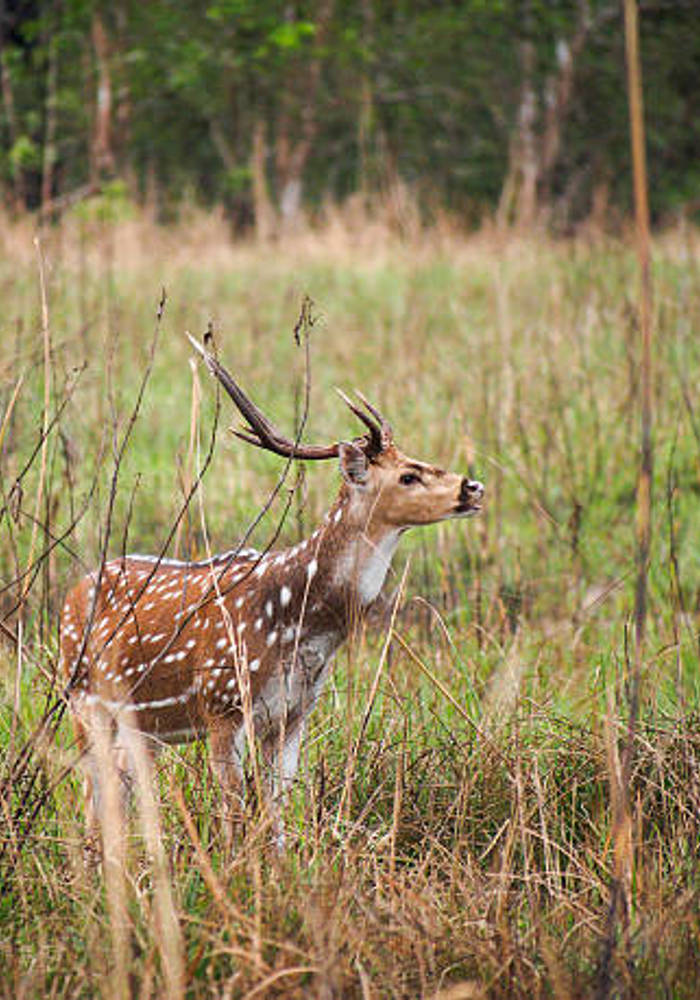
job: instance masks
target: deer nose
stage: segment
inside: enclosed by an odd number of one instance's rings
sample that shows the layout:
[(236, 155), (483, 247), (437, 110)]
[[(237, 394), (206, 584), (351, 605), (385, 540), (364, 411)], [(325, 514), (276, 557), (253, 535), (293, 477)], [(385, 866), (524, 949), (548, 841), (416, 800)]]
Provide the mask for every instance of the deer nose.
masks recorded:
[(481, 482), (464, 478), (462, 481), (460, 489), (460, 502), (467, 503), (465, 502), (476, 503), (482, 498), (484, 492), (484, 487)]

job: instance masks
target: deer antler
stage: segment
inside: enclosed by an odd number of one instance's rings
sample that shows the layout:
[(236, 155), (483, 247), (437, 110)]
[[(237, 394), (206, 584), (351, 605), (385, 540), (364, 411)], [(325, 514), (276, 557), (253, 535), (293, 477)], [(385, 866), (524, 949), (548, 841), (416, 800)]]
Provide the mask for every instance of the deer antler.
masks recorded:
[[(279, 431), (247, 396), (231, 375), (211, 353), (187, 332), (190, 343), (203, 359), (210, 373), (216, 377), (236, 405), (247, 423), (243, 429), (234, 431), (237, 437), (249, 443), (282, 456), (313, 460), (320, 460), (338, 457), (339, 443), (324, 445), (305, 445), (291, 440), (283, 435)], [(355, 405), (339, 388), (338, 393), (354, 414), (370, 430), (366, 439), (365, 451), (370, 458), (379, 454), (392, 444), (393, 434), (391, 426), (376, 408), (356, 389), (356, 394), (368, 413)]]
[(369, 429), (369, 436), (366, 449), (368, 456), (375, 456), (386, 450), (393, 442), (393, 432), (391, 426), (378, 410), (371, 404), (367, 400), (359, 390), (355, 390), (356, 394), (368, 413), (366, 413), (353, 403), (342, 390), (336, 388), (337, 393), (353, 413)]
[(231, 375), (210, 352), (187, 332), (188, 338), (195, 349), (202, 357), (212, 375), (216, 377), (233, 401), (246, 421), (248, 426), (241, 430), (233, 431), (239, 438), (259, 447), (285, 457), (292, 457), (311, 460), (323, 460), (337, 457), (339, 452), (337, 443), (324, 446), (306, 445), (296, 442), (282, 435), (260, 410), (246, 395)]

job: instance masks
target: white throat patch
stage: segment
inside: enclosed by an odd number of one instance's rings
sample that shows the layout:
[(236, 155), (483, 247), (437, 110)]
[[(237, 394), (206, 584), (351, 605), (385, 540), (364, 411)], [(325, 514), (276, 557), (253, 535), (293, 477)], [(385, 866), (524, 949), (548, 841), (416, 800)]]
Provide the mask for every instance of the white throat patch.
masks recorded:
[(373, 546), (359, 572), (358, 589), (363, 604), (368, 604), (376, 599), (384, 583), (395, 550), (400, 536), (399, 531), (393, 531), (384, 536), (378, 544)]

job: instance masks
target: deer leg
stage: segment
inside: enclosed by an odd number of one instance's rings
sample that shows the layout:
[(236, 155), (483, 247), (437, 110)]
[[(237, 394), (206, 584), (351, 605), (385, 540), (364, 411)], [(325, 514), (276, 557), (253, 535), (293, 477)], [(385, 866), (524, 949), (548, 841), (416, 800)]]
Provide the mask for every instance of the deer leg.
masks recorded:
[(303, 719), (297, 719), (292, 722), (285, 731), (278, 730), (265, 738), (262, 747), (263, 758), (269, 770), (269, 778), (268, 805), (272, 813), (276, 846), (281, 852), (285, 846), (284, 812), (289, 792), (297, 772), (301, 746), (305, 727)]
[(116, 843), (124, 837), (127, 809), (132, 796), (136, 766), (134, 755), (136, 748), (150, 759), (152, 754), (146, 746), (141, 733), (128, 714), (122, 711), (117, 716), (93, 696), (82, 696), (71, 703), (76, 742), (81, 753), (81, 766), (85, 799), (85, 820), (86, 830), (84, 854), (87, 867), (96, 867), (108, 852), (121, 854), (122, 847)]
[(212, 766), (221, 790), (223, 810), (224, 839), (227, 852), (231, 853), (236, 836), (242, 826), (244, 811), (244, 785), (243, 756), (245, 744), (244, 726), (239, 720), (236, 724), (228, 720), (212, 727), (210, 731), (210, 749)]
[(82, 777), (85, 824), (85, 835), (83, 851), (86, 867), (93, 868), (98, 866), (101, 852), (100, 845), (99, 808), (98, 803), (100, 790), (95, 758), (91, 750), (88, 727), (76, 705), (71, 702), (71, 713), (76, 745), (79, 752), (79, 765)]
[(113, 715), (96, 699), (85, 699), (81, 704), (73, 705), (74, 721), (77, 742), (82, 752), (83, 783), (85, 795), (86, 840), (85, 849), (86, 864), (92, 868), (108, 855), (121, 855), (123, 849), (125, 809), (131, 784), (127, 755), (124, 747), (117, 740), (118, 725)]

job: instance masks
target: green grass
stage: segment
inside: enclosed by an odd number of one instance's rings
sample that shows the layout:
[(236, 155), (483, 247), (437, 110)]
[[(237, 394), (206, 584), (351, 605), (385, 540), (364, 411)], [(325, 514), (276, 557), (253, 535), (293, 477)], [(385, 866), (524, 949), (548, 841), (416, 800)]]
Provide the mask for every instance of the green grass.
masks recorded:
[[(215, 385), (198, 369), (202, 395), (194, 460), (190, 454), (192, 376), (184, 330), (199, 334), (213, 321), (222, 358), (275, 421), (291, 430), (304, 361), (291, 335), (304, 292), (316, 302), (309, 440), (334, 440), (357, 431), (332, 389), (359, 387), (389, 415), (404, 451), (456, 470), (469, 468), (487, 484), (488, 504), (480, 519), (414, 532), (398, 549), (393, 586), (410, 558), (409, 586), (396, 628), (428, 672), (393, 642), (347, 796), (348, 771), (386, 634), (369, 628), (344, 650), (312, 722), (288, 819), (289, 851), (275, 858), (254, 814), (233, 862), (223, 852), (219, 799), (204, 745), (170, 751), (159, 759), (160, 821), (181, 934), (187, 996), (464, 997), (694, 996), (700, 964), (700, 815), (698, 633), (700, 598), (700, 414), (694, 410), (700, 360), (700, 258), (694, 232), (670, 234), (655, 245), (654, 450), (653, 546), (640, 718), (630, 785), (634, 863), (627, 910), (608, 922), (617, 838), (610, 813), (616, 754), (627, 738), (635, 569), (635, 494), (639, 438), (635, 260), (625, 243), (426, 240), (418, 247), (385, 240), (361, 246), (310, 235), (291, 247), (230, 247), (216, 224), (195, 218), (175, 231), (157, 231), (138, 219), (113, 227), (73, 219), (44, 238), (50, 323), (52, 415), (78, 380), (48, 440), (39, 533), (31, 543), (41, 455), (12, 490), (39, 439), (43, 396), (41, 302), (30, 234), (20, 227), (6, 235), (0, 275), (4, 304), (0, 345), (0, 428), (18, 378), (23, 378), (0, 449), (0, 617), (22, 647), (0, 637), (0, 737), (3, 788), (0, 995), (11, 997), (167, 996), (156, 872), (135, 816), (130, 828), (126, 874), (128, 964), (109, 979), (117, 937), (102, 876), (86, 870), (82, 859), (82, 799), (70, 729), (65, 721), (42, 743), (31, 738), (55, 692), (57, 617), (68, 585), (98, 561), (105, 536), (115, 442), (122, 441), (149, 358), (161, 285), (169, 295), (143, 400), (119, 469), (107, 551), (160, 551), (182, 504), (184, 490), (207, 451), (215, 413)], [(215, 449), (200, 501), (215, 550), (233, 545), (274, 486), (281, 464), (226, 434), (232, 411), (223, 400)], [(312, 528), (334, 497), (336, 470), (310, 467), (280, 533), (284, 541)], [(198, 497), (184, 523), (180, 552), (204, 552)], [(280, 500), (252, 541), (265, 545), (277, 529)], [(31, 555), (38, 565), (24, 593), (17, 579)], [(17, 757), (30, 740), (28, 766)]]

